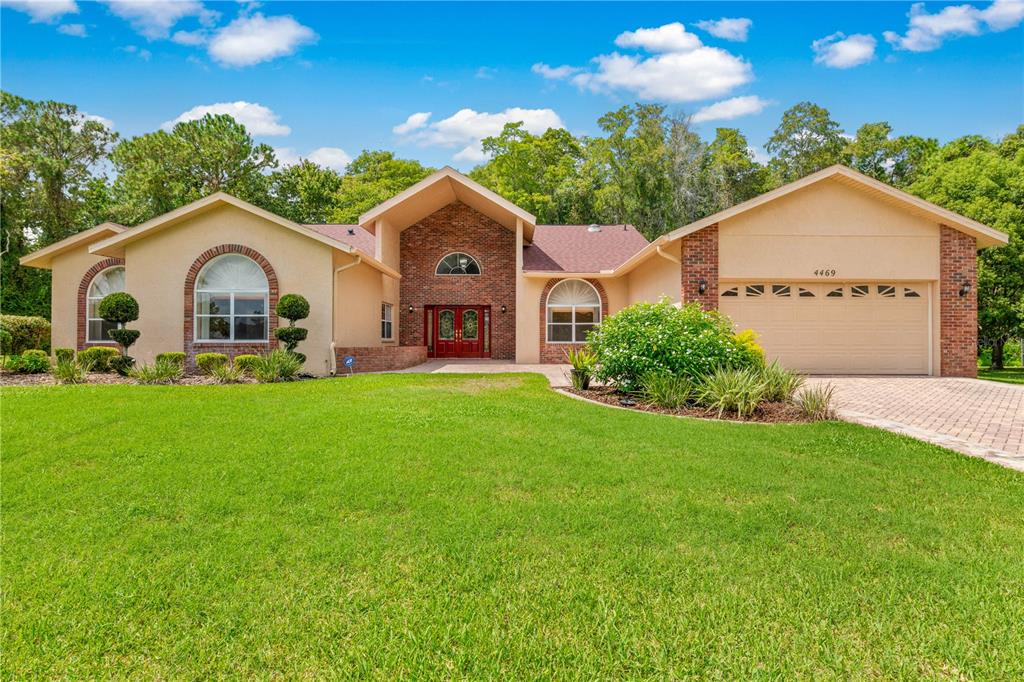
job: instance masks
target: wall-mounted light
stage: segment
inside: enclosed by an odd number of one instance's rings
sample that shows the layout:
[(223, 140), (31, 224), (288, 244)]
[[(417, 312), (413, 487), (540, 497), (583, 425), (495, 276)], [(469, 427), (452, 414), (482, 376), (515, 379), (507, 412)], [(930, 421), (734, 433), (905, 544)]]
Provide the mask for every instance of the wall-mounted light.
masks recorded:
[(698, 290), (699, 294), (704, 294), (707, 290), (707, 282), (705, 279), (701, 278), (698, 283)]
[(502, 314), (507, 312), (507, 307), (506, 305), (502, 305), (500, 309)]
[(414, 307), (411, 303), (408, 307), (408, 311), (410, 314), (414, 312)]
[(971, 285), (969, 281), (964, 281), (959, 291), (959, 296), (962, 297), (966, 296), (971, 290)]

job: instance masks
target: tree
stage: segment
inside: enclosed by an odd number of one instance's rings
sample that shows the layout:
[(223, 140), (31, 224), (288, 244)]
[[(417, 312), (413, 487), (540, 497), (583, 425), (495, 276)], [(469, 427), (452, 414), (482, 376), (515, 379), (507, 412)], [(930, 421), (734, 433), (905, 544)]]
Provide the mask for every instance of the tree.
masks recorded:
[(331, 214), (333, 223), (356, 223), (359, 215), (423, 179), (432, 173), (434, 169), (424, 166), (417, 161), (396, 158), (394, 153), (385, 151), (363, 151), (348, 167), (342, 178), (341, 185), (335, 195), (335, 207)]
[(118, 174), (114, 185), (115, 213), (121, 223), (136, 224), (221, 190), (270, 210), (267, 171), (276, 167), (277, 161), (271, 147), (265, 144), (256, 144), (243, 125), (227, 114), (208, 114), (201, 119), (179, 123), (170, 132), (160, 131), (146, 134), (121, 142), (112, 152), (111, 161)]
[(1005, 246), (981, 251), (978, 273), (979, 339), (992, 348), (993, 367), (1002, 368), (1004, 343), (1015, 336), (1024, 336), (1024, 235), (1024, 124), (998, 144), (973, 136), (957, 139), (938, 150), (909, 191), (929, 201), (1008, 233), (1010, 242)]
[(915, 136), (901, 136), (893, 138), (891, 126), (887, 122), (866, 123), (858, 129), (855, 137), (847, 143), (844, 152), (847, 163), (856, 170), (879, 180), (901, 188), (913, 183), (920, 171), (922, 165), (938, 148), (938, 143), (934, 139)]
[(121, 346), (121, 356), (110, 360), (110, 366), (122, 376), (126, 376), (134, 362), (127, 354), (128, 348), (136, 342), (140, 335), (140, 330), (128, 329), (123, 326), (138, 319), (140, 310), (137, 300), (130, 294), (126, 292), (115, 292), (104, 297), (99, 303), (97, 311), (101, 318), (108, 322), (116, 324), (117, 328), (112, 329), (108, 332), (110, 337)]
[(797, 104), (784, 112), (781, 123), (764, 147), (773, 157), (771, 164), (783, 182), (791, 182), (814, 172), (843, 161), (844, 141), (842, 128), (833, 120), (826, 109), (807, 101)]
[(306, 298), (298, 294), (285, 294), (278, 301), (275, 312), (280, 317), (286, 318), (289, 322), (288, 327), (278, 327), (275, 331), (276, 338), (285, 344), (285, 351), (295, 356), (305, 363), (306, 356), (296, 351), (298, 344), (307, 338), (308, 329), (295, 326), (295, 321), (308, 318), (310, 311), (310, 304)]
[(302, 160), (300, 163), (288, 166), (271, 174), (269, 180), (271, 200), (274, 212), (296, 222), (304, 224), (327, 223), (336, 207), (337, 195), (342, 183), (342, 176), (333, 169), (322, 167), (308, 160)]
[(715, 212), (733, 206), (770, 190), (775, 184), (768, 169), (754, 159), (747, 140), (737, 128), (717, 128), (715, 140), (708, 147), (708, 179), (715, 194)]

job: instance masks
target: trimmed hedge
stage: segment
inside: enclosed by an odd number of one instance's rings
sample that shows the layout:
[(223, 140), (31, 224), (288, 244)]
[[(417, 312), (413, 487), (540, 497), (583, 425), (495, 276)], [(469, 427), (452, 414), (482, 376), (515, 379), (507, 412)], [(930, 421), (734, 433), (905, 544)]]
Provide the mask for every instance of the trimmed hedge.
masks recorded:
[(278, 316), (287, 319), (292, 322), (307, 318), (310, 312), (310, 305), (307, 299), (301, 295), (297, 294), (286, 294), (281, 296), (276, 306), (276, 312)]
[(207, 353), (200, 353), (195, 355), (195, 363), (198, 370), (203, 374), (210, 374), (213, 368), (225, 365), (229, 360), (228, 356), (222, 353), (211, 352)]
[(115, 348), (107, 346), (94, 346), (80, 351), (78, 355), (79, 361), (84, 366), (91, 366), (91, 371), (98, 372), (107, 372), (111, 371), (110, 362), (113, 359), (120, 356), (120, 352)]
[(54, 356), (57, 362), (70, 362), (74, 360), (75, 356), (75, 350), (71, 348), (56, 348), (54, 351)]
[(134, 297), (126, 292), (116, 292), (108, 295), (100, 301), (97, 310), (100, 317), (109, 322), (124, 324), (139, 319), (139, 304)]
[(7, 356), (4, 362), (4, 366), (7, 371), (25, 374), (37, 374), (49, 371), (51, 366), (49, 355), (44, 350), (35, 349), (30, 349), (19, 355), (13, 355)]
[(155, 360), (157, 363), (164, 362), (171, 362), (176, 364), (181, 367), (184, 367), (185, 363), (186, 355), (184, 352), (164, 352), (156, 355)]
[(35, 316), (0, 315), (0, 328), (5, 333), (0, 333), (0, 353), (8, 355), (21, 355), (25, 350), (34, 349), (49, 350), (51, 326), (47, 320), (41, 317)]
[(241, 354), (234, 358), (233, 363), (235, 368), (247, 374), (252, 375), (253, 369), (260, 360), (259, 355), (247, 354)]

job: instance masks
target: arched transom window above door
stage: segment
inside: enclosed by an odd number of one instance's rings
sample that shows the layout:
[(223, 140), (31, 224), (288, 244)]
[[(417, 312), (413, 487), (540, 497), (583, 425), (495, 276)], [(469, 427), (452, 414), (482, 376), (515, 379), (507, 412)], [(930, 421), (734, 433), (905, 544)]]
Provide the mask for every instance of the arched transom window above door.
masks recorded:
[(110, 330), (117, 328), (118, 324), (105, 321), (99, 316), (98, 307), (101, 300), (107, 295), (125, 290), (125, 266), (113, 266), (103, 270), (94, 277), (88, 289), (86, 314), (87, 322), (87, 342), (92, 343), (113, 343), (109, 335)]
[(560, 282), (550, 290), (546, 304), (547, 313), (547, 341), (551, 343), (584, 343), (588, 332), (601, 321), (601, 300), (596, 288), (584, 280), (571, 279)]
[(471, 256), (463, 252), (453, 252), (443, 257), (438, 263), (435, 270), (435, 275), (477, 275), (481, 274), (481, 269), (477, 260)]
[(205, 265), (198, 275), (195, 288), (195, 340), (227, 342), (234, 341), (268, 341), (269, 313), (269, 287), (267, 277), (262, 267), (250, 258), (239, 254), (227, 254), (216, 258)]

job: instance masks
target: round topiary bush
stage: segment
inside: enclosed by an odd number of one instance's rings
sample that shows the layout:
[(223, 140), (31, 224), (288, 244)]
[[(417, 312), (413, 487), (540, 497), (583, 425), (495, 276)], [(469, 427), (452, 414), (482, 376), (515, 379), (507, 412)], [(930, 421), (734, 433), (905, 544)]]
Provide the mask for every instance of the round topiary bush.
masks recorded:
[(281, 296), (276, 306), (276, 312), (278, 316), (287, 319), (291, 322), (308, 318), (310, 311), (310, 306), (308, 300), (300, 294), (286, 294)]
[(198, 370), (203, 374), (209, 375), (215, 368), (225, 366), (228, 362), (228, 356), (222, 353), (211, 352), (207, 353), (200, 353), (195, 355), (195, 364)]
[(632, 305), (605, 319), (588, 337), (588, 344), (597, 357), (598, 369), (596, 375), (601, 380), (614, 383), (624, 390), (640, 389), (642, 376), (650, 372), (685, 377), (697, 383), (718, 368), (741, 368), (757, 366), (760, 362), (756, 352), (734, 334), (730, 319), (716, 311), (704, 311), (697, 302), (679, 308), (665, 299), (658, 303), (640, 303)]
[(235, 368), (246, 374), (252, 374), (253, 369), (260, 360), (259, 355), (249, 354), (241, 354), (234, 357), (233, 362)]
[(95, 372), (108, 372), (111, 370), (110, 365), (110, 361), (120, 355), (119, 351), (114, 348), (106, 346), (94, 346), (80, 351), (78, 355), (79, 362), (84, 366)]
[(158, 363), (163, 362), (168, 362), (173, 363), (181, 367), (184, 367), (186, 356), (185, 352), (164, 352), (156, 355), (154, 360)]
[(100, 317), (109, 322), (123, 324), (137, 320), (139, 316), (139, 304), (133, 296), (125, 292), (115, 292), (104, 297), (100, 302), (97, 310)]

